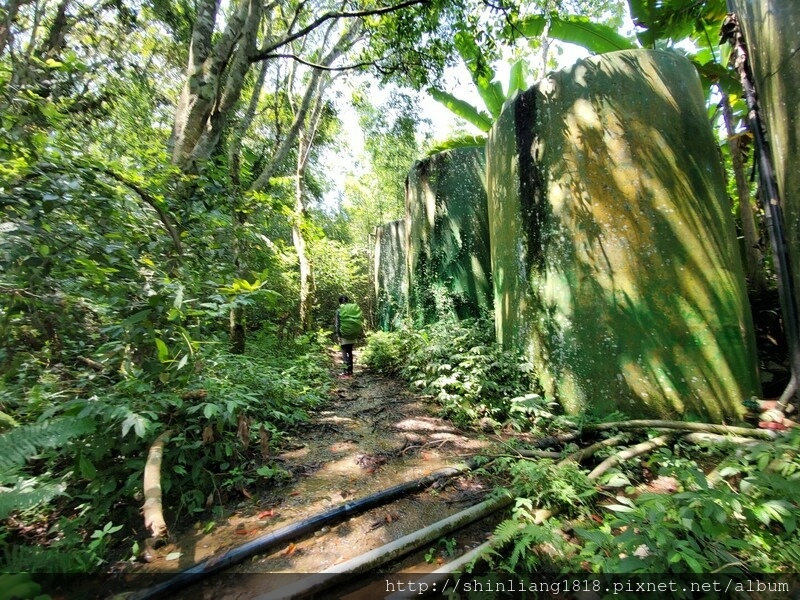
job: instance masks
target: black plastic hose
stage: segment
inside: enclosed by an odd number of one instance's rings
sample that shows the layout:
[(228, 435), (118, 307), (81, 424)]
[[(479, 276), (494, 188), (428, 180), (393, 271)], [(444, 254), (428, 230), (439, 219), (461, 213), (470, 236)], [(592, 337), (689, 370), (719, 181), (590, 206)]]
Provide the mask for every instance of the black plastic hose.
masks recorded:
[(416, 480), (399, 484), (366, 497), (339, 505), (325, 512), (296, 523), (291, 524), (205, 560), (179, 573), (167, 581), (136, 592), (129, 596), (127, 600), (153, 600), (175, 592), (229, 567), (239, 563), (256, 554), (261, 554), (315, 530), (322, 526), (368, 510), (412, 493), (425, 489), (441, 479), (455, 476), (470, 470), (476, 466), (471, 460), (462, 465), (442, 468)]

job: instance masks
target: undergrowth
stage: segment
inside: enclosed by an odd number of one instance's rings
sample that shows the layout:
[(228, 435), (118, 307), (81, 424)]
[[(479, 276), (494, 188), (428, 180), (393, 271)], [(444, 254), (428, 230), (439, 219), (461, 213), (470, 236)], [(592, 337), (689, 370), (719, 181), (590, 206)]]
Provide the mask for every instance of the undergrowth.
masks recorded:
[(442, 415), (461, 425), (473, 425), (484, 418), (495, 424), (503, 423), (516, 414), (526, 422), (530, 414), (522, 414), (534, 405), (543, 406), (543, 401), (536, 394), (536, 378), (532, 364), (520, 354), (503, 350), (494, 340), (494, 328), (492, 319), (461, 320), (446, 320), (415, 330), (407, 328), (394, 332), (377, 332), (370, 335), (363, 356), (364, 363), (379, 372), (398, 373), (414, 388), (436, 400), (441, 408)]
[[(800, 454), (800, 431), (794, 430), (774, 441), (755, 443), (746, 447), (725, 447), (715, 469), (707, 475), (699, 465), (708, 461), (708, 454), (699, 455), (697, 447), (678, 445), (653, 452), (646, 463), (656, 477), (673, 479), (678, 491), (671, 493), (648, 488), (644, 482), (634, 486), (641, 464), (637, 459), (635, 467), (619, 468), (607, 474), (596, 489), (584, 470), (574, 464), (561, 468), (546, 460), (508, 460), (495, 462), (495, 470), (517, 497), (511, 516), (497, 526), (488, 560), (493, 571), (534, 578), (546, 573), (647, 574), (702, 574), (721, 573), (745, 579), (755, 574), (772, 573), (796, 574), (800, 565)], [(554, 515), (542, 522), (535, 522), (536, 509), (548, 508)]]
[(171, 371), (172, 377), (159, 380), (137, 370), (122, 376), (91, 373), (32, 364), (27, 369), (25, 386), (6, 381), (0, 405), (16, 417), (15, 426), (0, 432), (0, 517), (6, 525), (0, 532), (0, 572), (93, 572), (110, 560), (132, 558), (144, 533), (140, 508), (143, 502), (142, 474), (149, 446), (158, 434), (168, 429), (173, 433), (164, 453), (162, 472), (165, 515), (171, 527), (221, 507), (227, 500), (281, 480), (284, 471), (270, 461), (270, 451), (289, 428), (308, 419), (308, 412), (322, 400), (330, 381), (324, 336), (310, 335), (286, 342), (264, 333), (252, 336), (246, 355), (234, 355), (223, 350), (224, 345), (209, 344), (195, 349), (192, 363)]

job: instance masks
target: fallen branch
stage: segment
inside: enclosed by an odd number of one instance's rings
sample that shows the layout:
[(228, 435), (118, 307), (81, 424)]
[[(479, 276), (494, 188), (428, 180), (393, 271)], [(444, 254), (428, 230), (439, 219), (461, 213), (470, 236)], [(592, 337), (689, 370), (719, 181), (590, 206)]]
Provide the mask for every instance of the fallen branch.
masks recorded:
[(702, 446), (717, 446), (726, 443), (737, 445), (749, 445), (756, 444), (760, 441), (753, 438), (738, 436), (722, 435), (710, 433), (697, 432), (683, 435), (683, 438), (691, 443)]
[[(591, 480), (595, 480), (609, 469), (630, 458), (644, 454), (664, 445), (670, 441), (672, 435), (664, 435), (652, 439), (622, 451), (607, 459), (595, 468), (587, 477)], [(533, 523), (539, 525), (543, 523), (548, 519), (558, 513), (560, 509), (551, 510), (543, 508), (536, 510), (533, 514)], [(569, 458), (562, 461), (566, 462)]]
[(101, 363), (87, 357), (81, 356), (76, 357), (78, 360), (94, 370), (100, 372), (104, 371), (106, 367)]
[(589, 480), (595, 480), (601, 476), (605, 472), (628, 459), (645, 454), (659, 447), (666, 445), (672, 438), (673, 434), (665, 434), (638, 444), (620, 452), (608, 458), (592, 470), (588, 476)]
[(758, 429), (721, 425), (717, 424), (660, 420), (632, 420), (628, 421), (585, 425), (582, 431), (604, 431), (614, 429), (626, 430), (633, 429), (669, 429), (700, 432), (749, 437), (771, 440), (776, 436), (772, 432)]
[(143, 512), (145, 527), (151, 538), (155, 540), (163, 538), (168, 530), (163, 514), (162, 501), (162, 491), (160, 478), (163, 450), (171, 435), (171, 430), (167, 430), (158, 436), (149, 449), (148, 456), (144, 471), (143, 484), (145, 501), (143, 507)]
[[(514, 451), (518, 457), (527, 458), (535, 458), (558, 459), (563, 458), (563, 452), (545, 450), (535, 449), (530, 450), (524, 449), (514, 449)], [(510, 456), (508, 455), (498, 455), (501, 456)]]
[(557, 466), (563, 466), (572, 461), (579, 463), (592, 456), (598, 451), (605, 448), (616, 446), (623, 442), (627, 437), (623, 434), (619, 434), (619, 435), (604, 439), (574, 453), (569, 455), (559, 462)]

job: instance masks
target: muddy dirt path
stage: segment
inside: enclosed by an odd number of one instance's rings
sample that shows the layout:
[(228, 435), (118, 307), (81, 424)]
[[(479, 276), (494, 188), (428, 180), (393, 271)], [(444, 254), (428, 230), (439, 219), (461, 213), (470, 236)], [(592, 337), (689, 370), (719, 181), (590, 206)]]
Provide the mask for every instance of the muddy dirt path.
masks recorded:
[[(354, 379), (337, 379), (326, 403), (318, 408), (313, 417), (284, 440), (275, 462), (293, 475), (285, 484), (242, 502), (206, 534), (199, 528), (176, 537), (170, 544), (159, 549), (152, 563), (144, 569), (149, 572), (178, 572), (216, 554), (332, 508), (401, 483), (415, 479), (488, 450), (493, 443), (489, 435), (458, 430), (452, 423), (436, 416), (436, 406), (429, 400), (412, 394), (401, 380), (379, 376), (357, 366)], [(323, 528), (311, 535), (276, 549), (272, 554), (256, 556), (203, 584), (190, 586), (177, 598), (253, 598), (287, 582), (285, 577), (265, 574), (316, 573), (417, 530), (483, 500), (489, 491), (485, 483), (472, 475), (450, 478), (428, 489)], [(466, 538), (448, 540), (448, 553), (458, 555), (483, 542), (491, 526), (478, 524)], [(418, 557), (407, 560), (403, 569), (425, 570)]]

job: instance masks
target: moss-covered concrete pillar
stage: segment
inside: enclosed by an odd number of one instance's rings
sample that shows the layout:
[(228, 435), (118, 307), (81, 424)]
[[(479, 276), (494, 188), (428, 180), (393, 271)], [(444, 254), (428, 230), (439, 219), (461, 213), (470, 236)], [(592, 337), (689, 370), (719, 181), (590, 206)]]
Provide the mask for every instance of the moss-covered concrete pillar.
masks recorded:
[(437, 154), (413, 165), (406, 181), (406, 224), (410, 314), (416, 325), (422, 325), (452, 314), (459, 318), (478, 317), (483, 309), (491, 308), (491, 287), (485, 179), (485, 161), (483, 147), (457, 149)]
[(800, 299), (800, 2), (781, 0), (734, 0), (733, 4), (744, 32), (768, 138), (774, 162), (774, 167), (785, 220), (785, 236), (789, 251), (796, 298)]
[(405, 245), (406, 241), (405, 226), (405, 220), (398, 220), (376, 227), (375, 236), (374, 269), (375, 275), (374, 286), (375, 290), (378, 326), (385, 331), (396, 329), (407, 315), (408, 309), (408, 282)]
[(759, 391), (753, 334), (740, 259), (719, 156), (705, 111), (699, 77), (689, 61), (669, 52), (626, 51), (594, 57), (555, 74), (505, 106), (487, 144), (490, 229), (499, 337), (504, 343), (526, 348), (539, 370), (547, 395), (558, 399), (569, 412), (589, 411), (604, 414), (618, 409), (632, 416), (680, 417), (689, 414), (718, 421), (738, 419), (744, 412), (740, 401)]

